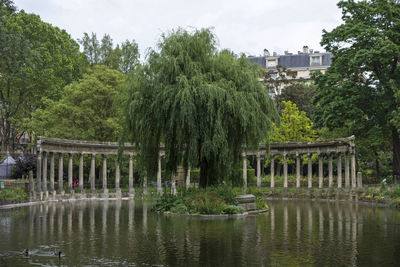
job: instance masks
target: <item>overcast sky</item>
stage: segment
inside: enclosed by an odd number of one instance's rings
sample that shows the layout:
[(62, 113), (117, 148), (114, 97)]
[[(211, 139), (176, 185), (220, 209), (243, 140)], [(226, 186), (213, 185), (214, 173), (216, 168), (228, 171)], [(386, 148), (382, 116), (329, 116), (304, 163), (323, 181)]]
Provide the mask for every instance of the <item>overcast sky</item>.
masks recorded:
[(127, 39), (136, 41), (143, 55), (147, 47), (154, 47), (161, 33), (180, 27), (193, 27), (198, 28), (213, 27), (219, 41), (220, 48), (227, 48), (237, 53), (243, 52), (249, 55), (261, 55), (264, 48), (281, 53), (287, 50), (294, 53), (301, 49), (304, 44), (315, 50), (323, 50), (319, 44), (323, 29), (330, 30), (341, 23), (341, 14), (336, 5), (338, 0), (251, 0), (244, 1), (238, 0), (170, 0), (166, 1), (156, 0), (14, 0), (15, 5), (29, 13), (38, 14), (45, 21), (66, 30), (75, 39), (81, 38), (84, 32), (95, 32), (100, 40), (104, 33), (110, 34), (115, 44), (120, 43)]

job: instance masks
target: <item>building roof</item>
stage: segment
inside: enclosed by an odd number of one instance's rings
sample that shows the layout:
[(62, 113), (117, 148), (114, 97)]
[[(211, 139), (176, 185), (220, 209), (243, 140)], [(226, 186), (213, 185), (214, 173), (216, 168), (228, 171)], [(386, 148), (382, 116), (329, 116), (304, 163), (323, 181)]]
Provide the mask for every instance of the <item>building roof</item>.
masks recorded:
[[(266, 58), (278, 58), (278, 64), (288, 69), (295, 68), (319, 67), (323, 66), (327, 67), (331, 65), (332, 57), (331, 53), (302, 53), (298, 54), (292, 54), (284, 55), (270, 56), (248, 57), (249, 62), (257, 63), (264, 68), (266, 68)], [(321, 55), (322, 57), (322, 65), (310, 65), (310, 56), (314, 56)]]

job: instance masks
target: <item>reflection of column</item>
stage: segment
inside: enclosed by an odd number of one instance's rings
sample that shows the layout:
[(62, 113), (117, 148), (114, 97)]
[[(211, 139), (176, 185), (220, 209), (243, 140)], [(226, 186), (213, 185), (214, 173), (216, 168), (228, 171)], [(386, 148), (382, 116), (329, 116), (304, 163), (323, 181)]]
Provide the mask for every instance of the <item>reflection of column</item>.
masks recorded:
[(79, 191), (81, 194), (84, 193), (83, 188), (83, 155), (82, 152), (79, 156)]
[(176, 187), (176, 178), (174, 173), (172, 171), (171, 178), (171, 193), (172, 195), (176, 195), (177, 194)]
[(104, 254), (106, 250), (107, 252), (107, 244), (106, 240), (107, 234), (107, 218), (108, 204), (108, 200), (104, 200), (106, 201), (103, 201), (102, 216), (102, 226), (103, 248), (104, 250), (103, 252)]
[(345, 188), (348, 189), (349, 189), (350, 185), (349, 170), (349, 152), (346, 152), (345, 155)]
[[(357, 264), (357, 257), (358, 253), (357, 244), (357, 212), (352, 210), (352, 208), (351, 207), (352, 223), (352, 238), (351, 242), (352, 246), (352, 251), (351, 264), (352, 266), (356, 266)], [(350, 206), (353, 207), (353, 206), (354, 205)]]
[(128, 229), (131, 234), (133, 233), (134, 225), (134, 223), (135, 201), (134, 199), (130, 199), (128, 203)]
[(352, 189), (355, 189), (356, 187), (356, 169), (355, 152), (353, 148), (353, 151), (351, 153), (351, 177), (352, 185)]
[(323, 187), (323, 156), (320, 152), (320, 154), (318, 154), (319, 164), (319, 189), (322, 189)]
[(43, 187), (44, 195), (45, 199), (48, 199), (47, 181), (47, 166), (48, 168), (47, 162), (48, 156), (48, 152), (46, 152), (44, 153), (43, 162)]
[(102, 171), (103, 179), (103, 197), (108, 197), (107, 179), (107, 155), (103, 154), (103, 167)]
[(71, 195), (72, 194), (74, 193), (72, 179), (73, 181), (73, 158), (71, 153), (69, 153), (68, 156), (68, 191)]
[(319, 205), (319, 238), (320, 242), (323, 241), (324, 237), (324, 217), (322, 207), (323, 206)]
[(146, 234), (147, 232), (147, 213), (148, 205), (146, 201), (144, 201), (143, 204), (143, 233)]
[(271, 204), (270, 207), (270, 216), (271, 224), (270, 222), (271, 226), (271, 240), (274, 240), (275, 228), (275, 219), (274, 204)]
[(312, 154), (310, 153), (308, 153), (308, 188), (311, 189), (312, 189)]
[(274, 176), (275, 172), (274, 167), (274, 155), (272, 154), (270, 155), (271, 161), (271, 165), (270, 169), (271, 169), (270, 173), (271, 171), (270, 176), (270, 185), (271, 189), (274, 189), (275, 185)]
[(337, 180), (338, 188), (342, 188), (342, 165), (341, 154), (340, 151), (337, 155), (338, 159), (337, 157)]
[(283, 154), (284, 162), (284, 171), (283, 169), (284, 175), (284, 189), (285, 193), (287, 191), (288, 183), (288, 169), (287, 158), (287, 154), (285, 153)]
[(242, 153), (243, 169), (243, 190), (245, 194), (247, 191), (247, 162), (246, 153), (244, 152)]
[(288, 203), (286, 202), (284, 203), (283, 204), (283, 237), (285, 246), (289, 245), (288, 244)]
[(333, 183), (333, 153), (329, 153), (329, 157), (328, 174), (328, 185), (329, 189), (332, 189)]
[(343, 223), (342, 210), (341, 205), (340, 207), (337, 203), (338, 222), (338, 240), (341, 245), (343, 230)]
[(64, 209), (64, 205), (60, 205), (62, 206), (59, 206), (58, 215), (57, 226), (58, 224), (58, 235), (61, 240), (63, 233), (62, 227), (63, 229), (63, 217)]
[(160, 195), (162, 195), (163, 192), (162, 191), (161, 177), (162, 173), (161, 156), (159, 153), (158, 163), (157, 180), (157, 193)]
[(328, 208), (329, 224), (329, 242), (332, 243), (334, 242), (334, 219), (332, 210), (331, 205), (332, 204), (328, 203)]
[(83, 228), (83, 202), (79, 203), (78, 222), (79, 233), (82, 235), (83, 233), (82, 234)]
[(129, 154), (129, 170), (128, 175), (129, 183), (129, 187), (128, 191), (130, 199), (131, 198), (133, 198), (135, 194), (135, 191), (133, 185), (133, 155), (131, 154)]
[(296, 203), (296, 230), (297, 242), (297, 246), (298, 250), (300, 248), (301, 240), (301, 218), (300, 207), (298, 203)]
[(261, 156), (259, 151), (257, 154), (257, 188), (260, 189), (261, 187)]
[(55, 208), (55, 203), (51, 203), (51, 206), (49, 216), (49, 231), (51, 239), (53, 238), (54, 230), (54, 224)]
[(300, 154), (297, 153), (296, 156), (296, 187), (299, 191), (300, 187)]
[(61, 153), (59, 153), (59, 161), (58, 178), (58, 189), (60, 194), (63, 195), (64, 195), (63, 180), (63, 154)]
[(90, 179), (91, 194), (96, 193), (95, 182), (95, 154), (92, 154), (91, 157), (91, 163), (90, 172), (90, 176), (89, 181)]
[(50, 155), (50, 192), (51, 192), (53, 197), (55, 197), (55, 193), (54, 180), (55, 176), (54, 169), (54, 164), (55, 164), (54, 159), (54, 155), (53, 151)]
[(119, 225), (120, 217), (121, 201), (119, 200), (117, 200), (115, 204), (115, 232), (117, 236), (116, 240), (119, 240), (118, 236), (119, 234)]
[(94, 235), (95, 227), (95, 211), (94, 202), (91, 202), (90, 204), (89, 217), (90, 225), (90, 229), (91, 237), (95, 236)]
[(116, 160), (115, 167), (115, 191), (117, 198), (119, 198), (121, 197), (120, 180), (120, 165), (118, 161), (119, 160)]
[(309, 242), (312, 243), (312, 232), (313, 228), (312, 230), (313, 224), (313, 212), (311, 204), (309, 202), (308, 207), (308, 228)]

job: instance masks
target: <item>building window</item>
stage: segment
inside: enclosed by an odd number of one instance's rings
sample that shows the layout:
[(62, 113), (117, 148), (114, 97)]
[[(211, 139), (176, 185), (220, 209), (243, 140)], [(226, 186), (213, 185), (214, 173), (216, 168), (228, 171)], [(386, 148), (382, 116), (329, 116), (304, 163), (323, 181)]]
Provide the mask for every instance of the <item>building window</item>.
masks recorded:
[(311, 60), (310, 65), (322, 65), (322, 57), (320, 56), (314, 56), (310, 57)]
[(267, 66), (268, 68), (272, 68), (276, 67), (277, 63), (277, 61), (275, 60), (267, 60)]

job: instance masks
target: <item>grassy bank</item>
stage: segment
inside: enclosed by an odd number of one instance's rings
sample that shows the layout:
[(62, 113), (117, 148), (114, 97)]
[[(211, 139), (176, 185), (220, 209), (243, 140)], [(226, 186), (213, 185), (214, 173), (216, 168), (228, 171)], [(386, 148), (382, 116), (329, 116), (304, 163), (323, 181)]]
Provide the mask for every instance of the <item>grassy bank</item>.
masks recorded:
[(27, 201), (29, 197), (28, 195), (23, 188), (19, 187), (15, 187), (9, 186), (8, 187), (1, 189), (0, 190), (0, 202), (1, 204), (18, 203)]

